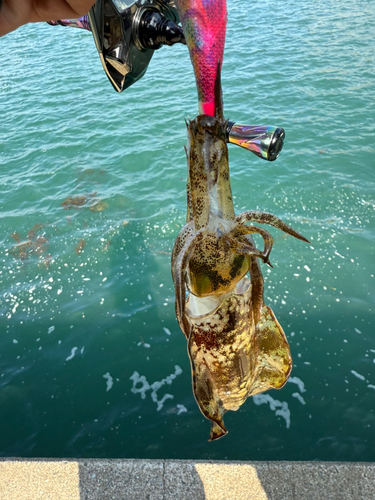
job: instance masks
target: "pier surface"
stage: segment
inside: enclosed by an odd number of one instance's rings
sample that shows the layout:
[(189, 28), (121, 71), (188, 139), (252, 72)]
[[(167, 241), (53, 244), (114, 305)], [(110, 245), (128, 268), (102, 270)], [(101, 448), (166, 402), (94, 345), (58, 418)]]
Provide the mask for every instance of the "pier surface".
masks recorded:
[(375, 463), (343, 462), (253, 462), (174, 460), (92, 459), (34, 459), (2, 458), (0, 462), (0, 500), (184, 500), (327, 500), (375, 500)]

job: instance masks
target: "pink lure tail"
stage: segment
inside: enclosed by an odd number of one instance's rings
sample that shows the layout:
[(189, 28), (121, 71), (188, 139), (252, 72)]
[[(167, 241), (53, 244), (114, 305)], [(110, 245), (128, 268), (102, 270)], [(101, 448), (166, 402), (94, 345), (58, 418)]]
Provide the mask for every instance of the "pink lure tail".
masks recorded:
[[(198, 94), (199, 113), (218, 117), (218, 110), (222, 110), (221, 91), (217, 92), (217, 86), (220, 81), (221, 68), (223, 60), (227, 15), (226, 0), (176, 0), (178, 12), (183, 28), (195, 75)], [(220, 103), (215, 101), (215, 94), (220, 101)]]

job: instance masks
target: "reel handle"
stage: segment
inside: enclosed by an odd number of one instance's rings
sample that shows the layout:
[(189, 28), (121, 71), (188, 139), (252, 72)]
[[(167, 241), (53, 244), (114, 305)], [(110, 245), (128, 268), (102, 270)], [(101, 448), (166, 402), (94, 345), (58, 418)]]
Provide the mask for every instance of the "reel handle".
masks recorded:
[(226, 132), (227, 138), (227, 142), (241, 146), (261, 158), (268, 161), (273, 161), (277, 159), (283, 147), (285, 135), (285, 131), (282, 127), (268, 126), (248, 125), (238, 124), (234, 122), (228, 121)]

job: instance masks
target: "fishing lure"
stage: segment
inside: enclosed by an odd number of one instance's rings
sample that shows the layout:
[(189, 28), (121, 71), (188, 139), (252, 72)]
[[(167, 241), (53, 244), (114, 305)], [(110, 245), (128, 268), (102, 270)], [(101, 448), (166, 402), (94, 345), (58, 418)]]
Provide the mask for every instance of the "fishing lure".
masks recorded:
[(215, 86), (218, 82), (217, 75), (221, 74), (224, 50), (227, 16), (226, 0), (176, 0), (177, 10), (181, 21), (195, 74), (198, 96), (199, 113), (214, 116), (222, 106), (221, 86), (220, 93), (215, 92)]

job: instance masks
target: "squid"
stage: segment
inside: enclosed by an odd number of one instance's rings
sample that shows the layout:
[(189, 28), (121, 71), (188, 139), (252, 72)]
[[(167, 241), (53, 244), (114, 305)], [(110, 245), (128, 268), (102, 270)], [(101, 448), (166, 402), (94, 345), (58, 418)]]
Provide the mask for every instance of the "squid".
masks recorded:
[[(173, 248), (171, 267), (176, 296), (176, 314), (179, 325), (186, 338), (192, 373), (193, 392), (202, 414), (211, 421), (210, 442), (228, 434), (223, 419), (226, 410), (236, 411), (250, 397), (272, 388), (279, 389), (286, 383), (292, 368), (290, 349), (285, 335), (271, 308), (264, 303), (264, 282), (259, 261), (272, 267), (269, 259), (273, 244), (271, 233), (259, 225), (270, 225), (304, 242), (309, 241), (273, 214), (254, 210), (235, 215), (230, 181), (226, 132), (228, 123), (224, 118), (221, 83), (221, 77), (227, 12), (225, 0), (175, 0), (194, 70), (198, 93), (199, 116), (187, 123), (188, 145), (185, 149), (188, 164), (186, 225), (179, 232)], [(262, 250), (256, 247), (253, 234), (259, 234), (265, 244)]]
[[(188, 171), (187, 194), (188, 201), (187, 221), (177, 237), (172, 254), (172, 273), (176, 294), (176, 313), (179, 325), (187, 340), (192, 372), (193, 390), (198, 405), (203, 415), (211, 421), (210, 441), (218, 439), (228, 433), (222, 418), (226, 411), (238, 409), (248, 397), (272, 388), (278, 389), (284, 386), (292, 369), (292, 361), (289, 346), (285, 335), (271, 308), (264, 303), (264, 283), (259, 261), (271, 266), (269, 258), (274, 240), (269, 232), (253, 223), (270, 225), (305, 242), (309, 241), (277, 217), (269, 213), (258, 211), (247, 211), (235, 216), (230, 183), (227, 146), (225, 134), (226, 121), (206, 115), (200, 115), (187, 123), (188, 139), (187, 155)], [(264, 242), (264, 250), (257, 249), (252, 234), (259, 234)]]

